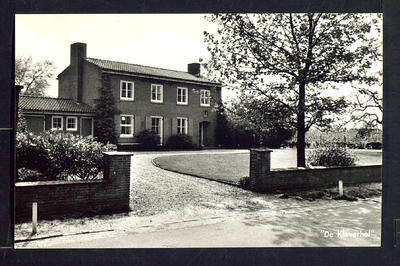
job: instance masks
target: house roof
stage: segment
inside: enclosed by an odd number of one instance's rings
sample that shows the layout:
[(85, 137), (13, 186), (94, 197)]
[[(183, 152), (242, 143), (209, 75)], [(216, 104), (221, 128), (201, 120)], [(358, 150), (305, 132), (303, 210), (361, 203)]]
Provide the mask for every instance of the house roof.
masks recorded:
[(90, 106), (84, 103), (79, 103), (73, 100), (69, 99), (51, 98), (47, 97), (27, 96), (19, 96), (19, 107), (25, 111), (51, 112), (57, 112), (80, 113), (94, 113), (94, 109)]
[(126, 73), (147, 76), (151, 76), (151, 77), (177, 80), (188, 81), (193, 83), (197, 83), (209, 85), (221, 85), (203, 77), (198, 77), (187, 72), (181, 71), (171, 70), (159, 68), (140, 65), (134, 64), (111, 61), (107, 60), (90, 58), (86, 58), (86, 62), (87, 61), (97, 66), (106, 71), (111, 71), (121, 73)]

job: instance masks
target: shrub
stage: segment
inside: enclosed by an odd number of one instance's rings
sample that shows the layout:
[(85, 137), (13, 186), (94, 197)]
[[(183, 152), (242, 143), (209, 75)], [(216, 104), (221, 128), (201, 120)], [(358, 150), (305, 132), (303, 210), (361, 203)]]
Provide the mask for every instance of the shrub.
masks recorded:
[(143, 148), (148, 149), (156, 149), (157, 147), (160, 143), (160, 137), (155, 131), (151, 130), (145, 130), (141, 132), (139, 137), (140, 141), (142, 144)]
[(351, 154), (345, 147), (339, 145), (333, 144), (326, 144), (325, 146), (321, 146), (309, 152), (307, 160), (310, 165), (315, 166), (348, 166), (353, 165), (357, 158)]
[(168, 141), (168, 146), (173, 149), (188, 150), (197, 148), (193, 141), (192, 136), (190, 136), (186, 134), (175, 134), (170, 137)]
[(248, 176), (240, 178), (239, 183), (239, 187), (246, 189), (250, 188), (250, 178), (251, 177)]
[(116, 145), (108, 144), (105, 145), (96, 141), (91, 137), (75, 136), (69, 133), (64, 133), (56, 131), (49, 131), (41, 133), (37, 136), (30, 132), (22, 133), (17, 133), (16, 142), (16, 159), (17, 169), (21, 169), (19, 172), (19, 181), (41, 180), (55, 180), (78, 179), (92, 179), (97, 178), (104, 169), (103, 152), (116, 149)]

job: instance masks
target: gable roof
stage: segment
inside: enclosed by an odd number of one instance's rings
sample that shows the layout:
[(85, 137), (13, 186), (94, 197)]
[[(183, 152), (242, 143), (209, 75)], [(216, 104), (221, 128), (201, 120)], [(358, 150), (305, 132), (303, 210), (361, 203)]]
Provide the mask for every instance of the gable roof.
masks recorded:
[(84, 103), (79, 103), (73, 100), (69, 99), (52, 98), (48, 97), (26, 96), (19, 96), (19, 108), (25, 111), (51, 112), (57, 112), (80, 113), (94, 113), (94, 109), (90, 106)]
[(171, 70), (160, 68), (146, 66), (134, 64), (118, 62), (100, 59), (86, 58), (85, 60), (99, 67), (105, 71), (109, 71), (124, 74), (133, 74), (139, 76), (148, 77), (159, 78), (182, 81), (199, 84), (210, 85), (221, 85), (203, 77), (198, 77), (187, 72), (181, 71)]

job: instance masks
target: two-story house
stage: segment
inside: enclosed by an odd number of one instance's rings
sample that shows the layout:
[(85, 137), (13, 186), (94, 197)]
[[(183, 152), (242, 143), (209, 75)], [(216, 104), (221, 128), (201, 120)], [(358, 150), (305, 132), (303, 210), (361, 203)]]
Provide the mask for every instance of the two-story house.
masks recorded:
[(194, 142), (200, 147), (214, 147), (218, 145), (216, 138), (217, 114), (214, 109), (221, 97), (221, 85), (205, 78), (200, 75), (200, 63), (188, 64), (188, 72), (178, 71), (92, 58), (87, 58), (87, 47), (85, 43), (73, 43), (71, 47), (70, 65), (64, 71), (58, 75), (59, 87), (59, 97), (69, 99), (95, 107), (94, 101), (99, 98), (99, 89), (102, 85), (102, 75), (107, 73), (118, 112), (115, 116), (115, 124), (118, 137), (118, 145), (139, 145), (138, 137), (143, 130), (147, 129), (154, 130), (161, 138), (160, 144), (167, 144), (170, 136), (178, 133), (187, 134), (193, 137)]

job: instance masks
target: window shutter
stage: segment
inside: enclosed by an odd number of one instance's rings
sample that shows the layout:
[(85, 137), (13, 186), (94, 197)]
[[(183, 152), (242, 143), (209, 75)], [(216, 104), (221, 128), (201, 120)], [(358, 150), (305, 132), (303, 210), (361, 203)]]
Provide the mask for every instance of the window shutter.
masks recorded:
[(117, 136), (119, 137), (121, 133), (121, 116), (119, 115), (114, 115), (114, 121), (116, 121), (115, 125), (116, 129)]
[(188, 135), (189, 135), (193, 136), (193, 119), (188, 119)]
[(147, 130), (151, 130), (152, 122), (152, 118), (150, 117), (146, 117), (146, 128)]
[(134, 129), (133, 134), (134, 136), (139, 135), (139, 134), (141, 130), (141, 117), (139, 116), (134, 116), (134, 126), (133, 131)]
[(172, 131), (171, 129), (172, 134), (177, 134), (177, 118), (172, 118)]

